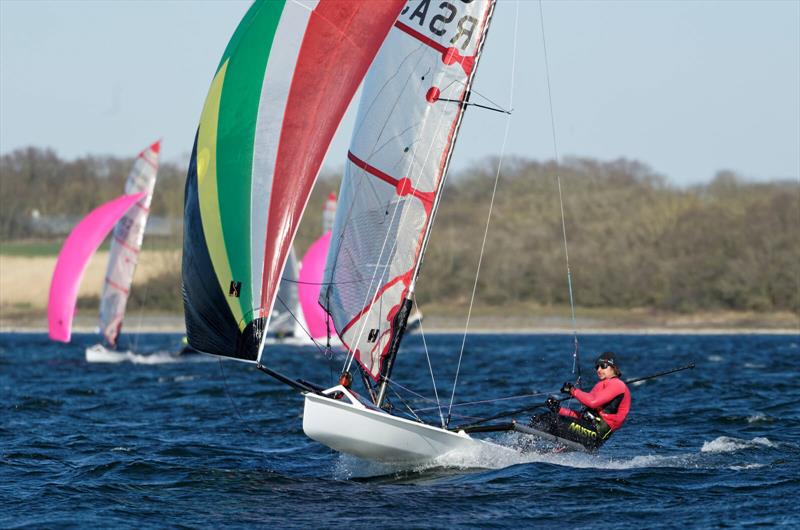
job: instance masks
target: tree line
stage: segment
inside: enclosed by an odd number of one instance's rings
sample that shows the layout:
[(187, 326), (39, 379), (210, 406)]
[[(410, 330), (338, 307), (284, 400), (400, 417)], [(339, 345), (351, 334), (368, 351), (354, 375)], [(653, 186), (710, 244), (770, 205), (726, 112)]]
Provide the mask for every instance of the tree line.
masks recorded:
[[(748, 182), (731, 171), (720, 171), (709, 184), (678, 188), (643, 163), (628, 160), (604, 161), (571, 157), (559, 164), (521, 159), (504, 159), (491, 215), (476, 293), (477, 303), (494, 306), (530, 302), (546, 305), (569, 304), (564, 230), (576, 305), (587, 307), (647, 308), (685, 312), (717, 309), (800, 312), (800, 183), (796, 181)], [(33, 236), (27, 221), (33, 208), (45, 215), (81, 215), (119, 193), (134, 159), (87, 157), (64, 162), (51, 150), (28, 148), (0, 156), (0, 242)], [(498, 161), (490, 159), (449, 177), (436, 219), (417, 290), (420, 303), (463, 304), (471, 297)], [(182, 215), (185, 168), (176, 163), (161, 163), (152, 213), (178, 219)], [(338, 189), (339, 175), (327, 174), (319, 178), (295, 243), (300, 255), (319, 234), (323, 202), (329, 192)], [(146, 292), (162, 292), (157, 301), (148, 296), (147, 304), (174, 309), (180, 308), (179, 271), (168, 271)], [(561, 201), (556, 178), (561, 182)], [(564, 223), (560, 214), (563, 199)]]

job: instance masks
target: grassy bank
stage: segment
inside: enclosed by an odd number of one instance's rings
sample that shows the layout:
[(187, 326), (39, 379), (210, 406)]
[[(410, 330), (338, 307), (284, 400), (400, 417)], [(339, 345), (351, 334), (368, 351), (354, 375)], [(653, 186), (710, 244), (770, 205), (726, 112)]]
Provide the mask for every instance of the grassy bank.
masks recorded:
[[(800, 316), (787, 312), (762, 313), (725, 311), (684, 314), (661, 312), (643, 309), (629, 310), (614, 308), (577, 308), (576, 325), (579, 333), (606, 332), (634, 333), (645, 332), (671, 333), (696, 332), (769, 332), (800, 333)], [(572, 332), (573, 326), (568, 307), (546, 307), (529, 305), (506, 307), (477, 306), (473, 308), (468, 329), (473, 332)], [(134, 307), (128, 311), (127, 330), (183, 332), (183, 314), (179, 311), (149, 311)], [(422, 308), (424, 331), (464, 332), (466, 323), (467, 308), (462, 306), (429, 305)], [(45, 331), (47, 326), (45, 308), (27, 305), (4, 306), (0, 312), (0, 330), (34, 330)], [(75, 330), (92, 332), (97, 326), (97, 307), (80, 309), (75, 321)]]

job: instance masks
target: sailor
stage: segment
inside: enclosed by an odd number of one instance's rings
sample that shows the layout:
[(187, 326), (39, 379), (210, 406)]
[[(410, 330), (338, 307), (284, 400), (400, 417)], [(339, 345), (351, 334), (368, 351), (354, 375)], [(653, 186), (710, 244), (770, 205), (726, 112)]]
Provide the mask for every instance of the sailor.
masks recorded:
[(582, 391), (570, 382), (565, 382), (560, 391), (578, 400), (585, 408), (579, 411), (560, 406), (560, 400), (553, 397), (548, 398), (546, 405), (551, 411), (533, 417), (530, 422), (531, 427), (565, 439), (577, 442), (592, 451), (596, 450), (609, 438), (611, 434), (622, 426), (630, 409), (631, 396), (626, 384), (622, 381), (617, 359), (613, 352), (607, 351), (598, 356), (595, 366), (599, 381), (590, 392)]

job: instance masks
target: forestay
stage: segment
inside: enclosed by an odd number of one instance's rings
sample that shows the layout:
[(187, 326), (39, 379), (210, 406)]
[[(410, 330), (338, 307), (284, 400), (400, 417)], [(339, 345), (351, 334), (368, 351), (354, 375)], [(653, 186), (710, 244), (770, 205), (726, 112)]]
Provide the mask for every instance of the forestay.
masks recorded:
[(184, 216), (183, 289), (187, 333), (190, 346), (201, 351), (251, 361), (260, 361), (261, 340), (268, 323), (283, 269), (303, 211), (326, 150), (348, 104), (402, 6), (402, 0), (373, 1), (297, 0), (293, 1), (256, 1), (246, 14), (229, 42), (217, 69), (202, 112), (187, 178)]
[(455, 1), (437, 3), (410, 1), (401, 13), (366, 78), (345, 171), (324, 279), (329, 287), (320, 293), (320, 304), (327, 308), (343, 343), (374, 379), (378, 379), (396, 327), (395, 316), (411, 294), (466, 102), (494, 5), (493, 0), (471, 2)]
[(106, 342), (115, 347), (124, 315), (129, 293), (142, 244), (158, 168), (160, 142), (155, 142), (137, 156), (125, 185), (125, 194), (130, 195), (144, 193), (143, 197), (131, 207), (115, 225), (112, 238), (106, 275), (101, 295), (100, 310), (100, 328)]

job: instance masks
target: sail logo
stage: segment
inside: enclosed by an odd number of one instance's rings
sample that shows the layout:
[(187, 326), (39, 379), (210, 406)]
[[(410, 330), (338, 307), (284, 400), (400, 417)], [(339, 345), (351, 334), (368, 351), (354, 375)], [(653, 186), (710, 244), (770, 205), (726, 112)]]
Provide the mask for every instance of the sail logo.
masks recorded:
[(378, 328), (374, 328), (369, 331), (369, 332), (367, 340), (368, 342), (372, 343), (376, 342), (379, 334), (379, 330)]
[(426, 29), (435, 36), (440, 38), (446, 35), (453, 35), (449, 39), (449, 45), (465, 50), (473, 40), (473, 35), (478, 33), (479, 26), (478, 19), (468, 14), (465, 14), (458, 9), (470, 9), (471, 0), (462, 0), (458, 2), (443, 1), (438, 4), (438, 9), (431, 10), (431, 0), (420, 0), (412, 10), (412, 0), (407, 4), (401, 13), (401, 17), (407, 17), (405, 23), (417, 28)]
[(229, 292), (229, 296), (236, 297), (234, 298), (238, 298), (240, 297), (242, 281), (237, 282), (233, 280), (230, 283)]

